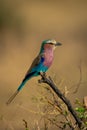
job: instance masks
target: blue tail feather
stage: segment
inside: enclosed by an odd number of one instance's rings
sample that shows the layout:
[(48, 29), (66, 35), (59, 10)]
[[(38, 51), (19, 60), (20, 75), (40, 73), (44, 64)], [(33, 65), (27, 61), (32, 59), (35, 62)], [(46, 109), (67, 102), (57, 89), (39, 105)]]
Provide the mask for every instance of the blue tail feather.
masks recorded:
[(29, 80), (33, 75), (34, 77), (35, 72), (33, 72), (28, 74), (27, 74), (20, 85), (17, 90), (20, 91), (24, 86), (28, 79)]
[(20, 91), (22, 89), (26, 82), (22, 82), (18, 88), (17, 90)]
[(24, 86), (27, 81), (36, 74), (34, 73), (36, 72), (32, 72), (32, 73), (27, 74), (18, 88), (15, 93), (11, 96), (7, 102), (7, 104), (10, 104), (16, 96)]

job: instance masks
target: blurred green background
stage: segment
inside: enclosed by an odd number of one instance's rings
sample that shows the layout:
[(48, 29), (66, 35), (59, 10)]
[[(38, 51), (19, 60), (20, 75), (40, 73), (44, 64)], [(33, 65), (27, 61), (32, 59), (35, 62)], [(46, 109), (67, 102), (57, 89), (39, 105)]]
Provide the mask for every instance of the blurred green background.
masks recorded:
[[(32, 103), (31, 99), (33, 95), (37, 95), (39, 88), (37, 81), (40, 77), (32, 79), (27, 83), (25, 88), (20, 93), (12, 104), (6, 107), (6, 102), (8, 99), (16, 89), (22, 80), (26, 72), (34, 58), (38, 54), (41, 43), (44, 39), (54, 39), (62, 43), (62, 47), (56, 48), (54, 62), (52, 66), (47, 73), (50, 75), (55, 74), (58, 81), (63, 80), (63, 84), (61, 89), (63, 89), (66, 85), (69, 90), (69, 94), (68, 95), (73, 105), (74, 104), (75, 98), (79, 98), (82, 102), (83, 97), (87, 95), (87, 1), (85, 0), (45, 0), (5, 0), (0, 0), (0, 75), (0, 87), (1, 91), (0, 92), (0, 130), (24, 130), (22, 119), (26, 119), (29, 123), (30, 130), (34, 130), (35, 123), (40, 117), (28, 111), (29, 110), (38, 111), (38, 105)], [(78, 85), (80, 84), (77, 92), (73, 93)], [(50, 130), (54, 129), (57, 130), (53, 126)]]

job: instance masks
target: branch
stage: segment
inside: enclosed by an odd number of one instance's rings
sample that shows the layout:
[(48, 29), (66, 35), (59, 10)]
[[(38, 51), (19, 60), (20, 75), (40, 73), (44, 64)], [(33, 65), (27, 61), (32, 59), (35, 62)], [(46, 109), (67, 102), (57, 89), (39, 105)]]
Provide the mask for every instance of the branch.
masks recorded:
[(77, 116), (77, 114), (74, 110), (70, 102), (61, 92), (54, 83), (52, 79), (50, 78), (52, 77), (48, 77), (48, 79), (44, 73), (40, 73), (40, 74), (42, 78), (43, 79), (39, 80), (39, 83), (45, 83), (49, 85), (54, 91), (61, 100), (67, 105), (68, 109), (71, 113), (73, 116), (75, 120), (78, 125), (79, 129), (80, 127), (81, 129), (82, 123), (81, 119)]

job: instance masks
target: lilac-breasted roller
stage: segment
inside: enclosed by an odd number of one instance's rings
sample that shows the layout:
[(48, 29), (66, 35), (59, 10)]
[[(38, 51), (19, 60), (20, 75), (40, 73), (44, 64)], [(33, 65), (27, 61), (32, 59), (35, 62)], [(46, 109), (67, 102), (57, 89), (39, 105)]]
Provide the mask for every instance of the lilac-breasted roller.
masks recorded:
[(11, 102), (14, 98), (20, 91), (24, 86), (26, 82), (32, 78), (32, 77), (40, 75), (40, 73), (44, 73), (48, 70), (51, 65), (53, 61), (54, 55), (54, 51), (57, 46), (61, 45), (61, 43), (57, 42), (54, 40), (53, 40), (49, 39), (51, 40), (46, 40), (42, 42), (41, 48), (39, 53), (37, 57), (36, 57), (31, 65), (31, 66), (27, 72), (23, 80), (20, 85), (16, 91), (9, 99), (7, 103), (7, 104), (11, 103)]

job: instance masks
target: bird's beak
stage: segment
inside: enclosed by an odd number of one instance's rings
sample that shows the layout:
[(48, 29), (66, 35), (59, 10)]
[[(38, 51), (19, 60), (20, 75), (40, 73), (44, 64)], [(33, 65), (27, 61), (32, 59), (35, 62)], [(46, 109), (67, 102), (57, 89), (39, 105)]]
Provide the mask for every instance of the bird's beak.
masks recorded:
[(55, 46), (58, 46), (62, 45), (62, 44), (58, 42), (58, 43), (55, 44)]

